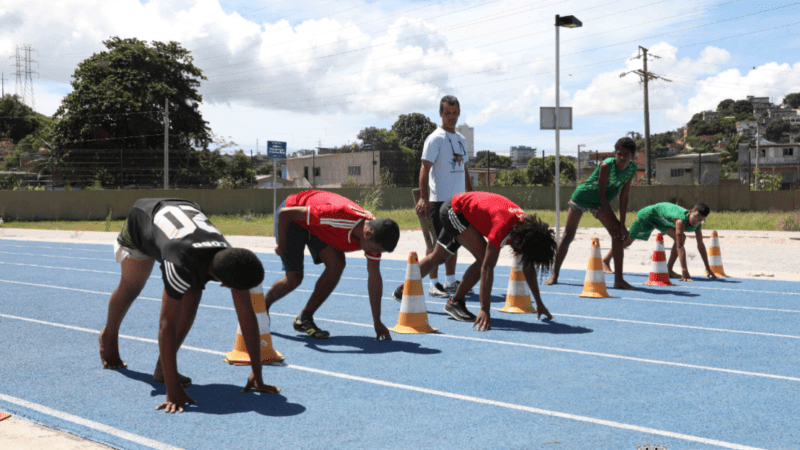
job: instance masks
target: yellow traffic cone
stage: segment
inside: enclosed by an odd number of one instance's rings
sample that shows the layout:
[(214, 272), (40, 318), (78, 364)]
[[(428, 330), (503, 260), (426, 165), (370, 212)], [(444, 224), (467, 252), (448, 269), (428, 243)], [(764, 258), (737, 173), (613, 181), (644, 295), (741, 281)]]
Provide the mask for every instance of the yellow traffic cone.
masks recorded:
[(673, 286), (674, 284), (670, 282), (666, 259), (663, 235), (658, 232), (656, 239), (656, 248), (653, 254), (650, 274), (647, 282), (642, 283), (646, 285), (663, 286)]
[[(712, 232), (711, 241), (711, 245), (708, 252), (709, 260), (709, 265), (713, 274), (719, 277), (728, 277), (725, 273), (723, 267), (718, 234), (716, 230)], [(708, 276), (708, 271), (706, 271), (706, 276)]]
[(592, 242), (592, 247), (585, 278), (584, 289), (580, 297), (603, 298), (611, 297), (606, 290), (605, 277), (602, 267), (602, 263), (599, 239), (595, 237)]
[[(283, 361), (285, 358), (273, 348), (270, 329), (270, 318), (267, 313), (262, 285), (250, 289), (251, 301), (258, 321), (261, 341), (261, 359), (263, 364), (271, 364)], [(226, 353), (224, 361), (233, 365), (249, 365), (251, 361), (243, 337), (241, 327), (238, 326), (234, 349), (230, 352)]]
[(397, 325), (389, 330), (399, 333), (408, 334), (415, 334), (430, 333), (438, 331), (438, 329), (432, 328), (429, 324), (418, 258), (416, 252), (411, 252), (409, 256), (402, 297), (398, 321)]
[(515, 256), (511, 270), (505, 305), (505, 306), (498, 311), (509, 313), (535, 313), (536, 311), (532, 304), (531, 297), (522, 268), (521, 258)]

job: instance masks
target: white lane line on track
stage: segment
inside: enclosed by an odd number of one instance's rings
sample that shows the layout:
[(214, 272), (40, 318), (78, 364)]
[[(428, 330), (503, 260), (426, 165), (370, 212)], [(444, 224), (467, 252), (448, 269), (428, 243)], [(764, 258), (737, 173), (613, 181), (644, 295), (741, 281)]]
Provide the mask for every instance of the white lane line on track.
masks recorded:
[[(643, 302), (661, 303), (709, 307), (726, 308), (761, 311), (776, 312), (800, 313), (800, 310), (742, 306), (735, 305), (713, 304), (694, 302), (676, 301), (653, 299), (625, 297), (614, 297), (619, 299)], [(119, 275), (119, 272), (102, 271), (97, 271), (85, 269), (77, 269), (30, 264), (0, 262), (1, 264), (64, 270), (84, 271), (98, 273), (116, 274)], [(568, 293), (545, 290), (539, 290), (543, 294), (566, 296), (575, 296), (575, 293)], [(403, 280), (384, 280), (384, 283), (403, 283)], [(332, 295), (353, 296), (359, 297), (358, 295), (337, 293), (333, 291)], [(360, 278), (342, 277), (343, 279), (358, 280), (366, 281), (366, 278)], [(500, 288), (493, 288), (493, 291), (499, 291), (504, 292), (508, 289)], [(319, 274), (307, 273), (306, 276), (319, 277)], [(265, 272), (270, 273), (283, 274), (283, 272), (269, 271)], [(162, 277), (156, 276), (151, 276), (150, 278), (159, 279)], [(299, 292), (309, 292), (311, 291), (295, 290)], [(0, 281), (13, 282), (9, 280), (0, 280)], [(383, 299), (393, 299), (388, 296)], [(46, 287), (53, 287), (51, 286), (42, 285)]]
[[(446, 338), (469, 340), (478, 342), (537, 349), (542, 350), (560, 352), (617, 359), (676, 367), (706, 370), (735, 374), (800, 382), (800, 378), (790, 377), (778, 375), (705, 366), (641, 358), (612, 354), (528, 344), (489, 339), (450, 335), (439, 333), (431, 335)], [(315, 317), (317, 321), (329, 322), (362, 327), (372, 327), (372, 325)], [(109, 293), (68, 288), (54, 287), (60, 289), (99, 294), (110, 295)], [(233, 307), (211, 306), (201, 304), (200, 306), (216, 309), (235, 311)], [(162, 301), (156, 298), (140, 297), (139, 298), (157, 302)], [(295, 317), (290, 314), (270, 313), (276, 316)], [(28, 285), (32, 283), (11, 282)], [(43, 285), (34, 285), (38, 287), (52, 287)], [(8, 280), (0, 280), (1, 283)], [(85, 332), (88, 329), (80, 329)], [(21, 319), (14, 316), (7, 316)], [(0, 313), (0, 317), (5, 316)], [(771, 335), (775, 337), (780, 335)], [(28, 320), (37, 321), (32, 319)]]
[[(557, 316), (581, 318), (592, 320), (601, 320), (628, 323), (679, 328), (732, 333), (795, 339), (800, 339), (800, 336), (760, 332), (741, 330), (737, 330), (674, 324), (650, 322), (622, 319), (566, 314), (558, 313)], [(111, 293), (48, 285), (0, 279), (1, 282), (72, 291), (103, 295), (111, 295)], [(360, 324), (352, 322), (341, 321), (316, 317), (316, 320), (359, 326), (372, 327), (372, 325)], [(201, 307), (234, 311), (233, 307), (228, 307), (200, 304)], [(330, 295), (363, 298), (368, 298), (368, 296), (355, 294), (335, 293), (335, 292)], [(141, 296), (137, 298), (151, 301), (160, 302), (161, 298), (154, 298)], [(427, 304), (444, 305), (444, 302), (426, 301)], [(308, 293), (314, 292), (309, 290), (296, 289), (295, 292)], [(769, 310), (772, 311), (779, 311), (800, 313), (800, 311), (788, 310)], [(272, 315), (294, 317), (288, 314), (271, 313)], [(472, 309), (480, 307), (476, 305), (466, 305)], [(394, 300), (393, 298), (383, 297), (382, 300)], [(495, 341), (501, 343), (505, 341)]]
[[(660, 303), (725, 308), (777, 312), (800, 313), (800, 310), (793, 310), (770, 308), (715, 304), (709, 304), (694, 302), (690, 302), (624, 297), (615, 297), (620, 299), (644, 302)], [(119, 272), (69, 268), (31, 264), (0, 262), (0, 264), (61, 270), (77, 271), (119, 275)], [(544, 290), (539, 291), (544, 294), (567, 296), (573, 296), (576, 294)], [(346, 294), (334, 292), (332, 295), (336, 295), (356, 297), (361, 297), (360, 295)], [(342, 277), (342, 279), (367, 281), (365, 278)], [(384, 280), (385, 283), (401, 283), (404, 281), (396, 280)], [(493, 288), (493, 291), (501, 291), (505, 293), (506, 289), (500, 288)], [(318, 274), (307, 273), (306, 276), (319, 277)], [(269, 273), (283, 274), (283, 272), (271, 271), (265, 271)], [(161, 276), (151, 276), (150, 278), (157, 279), (161, 279)], [(312, 291), (295, 290), (299, 292), (310, 292)], [(384, 299), (392, 299), (385, 296)], [(0, 280), (8, 282), (8, 280)]]
[[(93, 249), (70, 247), (63, 247), (41, 246), (22, 245), (18, 245), (6, 244), (0, 237), (0, 247), (8, 247), (28, 249), (29, 250), (33, 248), (38, 249), (48, 249), (65, 250), (85, 252), (99, 252), (108, 253), (112, 250), (107, 249), (101, 250), (97, 249)], [(105, 245), (113, 249), (113, 244), (94, 244), (97, 245)]]
[[(319, 369), (288, 364), (283, 367), (296, 370), (381, 386), (405, 390), (431, 395), (537, 414), (631, 431), (650, 434), (736, 450), (762, 450), (764, 449), (690, 435), (590, 417), (537, 408), (516, 404), (469, 396), (371, 378), (362, 377)], [(3, 317), (63, 328), (99, 334), (100, 330), (94, 330), (15, 316), (0, 314)], [(188, 346), (181, 346), (185, 349), (210, 354), (224, 356), (224, 352)], [(123, 335), (119, 335), (120, 338), (131, 339), (158, 345), (157, 340)], [(438, 335), (445, 337), (492, 342), (488, 340), (472, 338), (463, 338), (454, 336)], [(799, 382), (800, 379), (792, 379)], [(779, 378), (789, 378), (773, 376)]]
[[(0, 393), (0, 401), (2, 401), (20, 406), (52, 417), (79, 425), (144, 446), (159, 450), (182, 450), (181, 448), (168, 445), (161, 442), (144, 437), (71, 414), (57, 410), (35, 403), (11, 396)], [(88, 330), (82, 329), (79, 331), (85, 331), (96, 332), (93, 330)]]

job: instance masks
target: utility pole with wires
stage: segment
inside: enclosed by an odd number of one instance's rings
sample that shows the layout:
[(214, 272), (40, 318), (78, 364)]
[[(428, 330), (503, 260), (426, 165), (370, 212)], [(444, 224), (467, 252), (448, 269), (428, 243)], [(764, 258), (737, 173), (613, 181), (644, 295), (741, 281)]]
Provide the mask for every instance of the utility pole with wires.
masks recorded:
[[(644, 88), (644, 107), (645, 133), (644, 137), (645, 141), (646, 167), (646, 179), (647, 185), (651, 185), (651, 157), (650, 138), (649, 115), (649, 103), (648, 88), (650, 80), (662, 80), (668, 82), (673, 81), (649, 72), (647, 67), (648, 55), (648, 49), (639, 46), (640, 52), (637, 56), (630, 59), (643, 59), (643, 70), (637, 70), (621, 73), (620, 78), (630, 73), (635, 73), (639, 76)], [(656, 59), (660, 59), (659, 56), (650, 54), (649, 56)]]

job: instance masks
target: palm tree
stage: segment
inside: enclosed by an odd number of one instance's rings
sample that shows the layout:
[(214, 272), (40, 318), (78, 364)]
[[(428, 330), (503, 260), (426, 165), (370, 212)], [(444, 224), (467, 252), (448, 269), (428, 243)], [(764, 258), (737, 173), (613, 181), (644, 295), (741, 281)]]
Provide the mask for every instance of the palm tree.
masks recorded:
[(48, 173), (51, 177), (51, 190), (54, 186), (54, 178), (56, 173), (63, 173), (69, 166), (68, 158), (69, 152), (47, 149), (46, 157), (36, 161), (36, 166), (39, 170), (36, 178), (40, 179)]

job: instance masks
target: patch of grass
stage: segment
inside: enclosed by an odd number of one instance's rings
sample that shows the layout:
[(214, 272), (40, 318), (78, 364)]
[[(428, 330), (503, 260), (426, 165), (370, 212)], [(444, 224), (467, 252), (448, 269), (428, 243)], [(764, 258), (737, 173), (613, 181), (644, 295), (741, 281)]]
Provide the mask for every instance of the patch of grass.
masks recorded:
[(794, 231), (792, 232), (800, 231), (800, 211), (795, 211), (783, 215), (783, 217), (780, 223), (778, 228), (782, 231)]
[[(725, 230), (800, 231), (800, 212), (785, 213), (781, 212), (712, 212), (703, 227), (708, 230)], [(273, 214), (250, 214), (246, 215), (213, 215), (208, 218), (224, 235), (261, 236), (273, 236)], [(9, 228), (44, 229), (78, 231), (115, 231), (121, 229), (125, 220), (110, 220), (110, 216), (101, 221), (8, 221), (4, 225)], [(412, 230), (421, 228), (414, 209), (372, 210), (377, 218), (391, 218), (397, 222), (401, 230)], [(555, 211), (547, 210), (525, 210), (529, 214), (535, 214), (542, 220), (551, 226), (555, 226)], [(587, 213), (582, 215), (579, 227), (602, 227), (601, 222)], [(630, 227), (636, 215), (635, 211), (626, 213), (626, 225)], [(567, 210), (560, 213), (562, 231), (567, 218)], [(244, 218), (249, 216), (252, 220), (248, 221)]]

